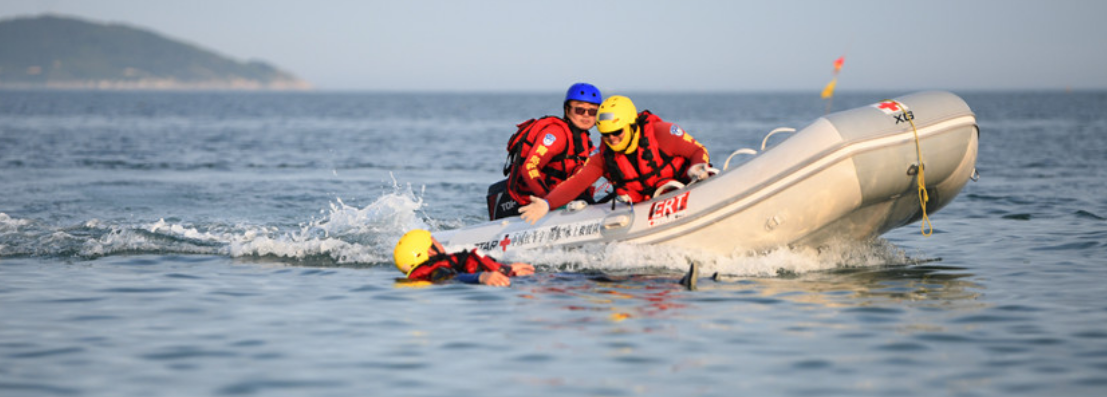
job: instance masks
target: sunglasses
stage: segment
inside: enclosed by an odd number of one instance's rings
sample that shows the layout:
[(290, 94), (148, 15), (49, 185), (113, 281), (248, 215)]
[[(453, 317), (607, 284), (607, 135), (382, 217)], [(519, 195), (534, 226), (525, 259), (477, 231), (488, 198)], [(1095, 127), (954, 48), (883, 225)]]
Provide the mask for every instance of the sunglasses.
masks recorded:
[(598, 112), (598, 108), (586, 109), (588, 108), (578, 107), (573, 107), (572, 109), (575, 114), (578, 115), (585, 115), (586, 113), (590, 116), (596, 116)]
[(617, 137), (623, 134), (626, 129), (626, 127), (612, 131), (608, 132), (601, 132), (601, 135), (607, 137)]

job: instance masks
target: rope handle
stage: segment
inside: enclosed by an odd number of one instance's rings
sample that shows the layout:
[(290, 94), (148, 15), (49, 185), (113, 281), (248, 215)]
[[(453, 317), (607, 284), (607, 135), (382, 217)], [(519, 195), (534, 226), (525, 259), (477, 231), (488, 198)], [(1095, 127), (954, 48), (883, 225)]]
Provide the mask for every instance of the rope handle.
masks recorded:
[(928, 216), (926, 209), (926, 205), (929, 200), (928, 194), (925, 187), (925, 179), (923, 161), (921, 150), (921, 144), (917, 128), (913, 120), (914, 114), (907, 114), (908, 108), (897, 101), (888, 98), (888, 101), (903, 109), (905, 118), (909, 121), (914, 135), (918, 164), (916, 178), (917, 176), (917, 191), (920, 203), (922, 214), (922, 222), (920, 226), (921, 234), (925, 237), (929, 237), (933, 232), (933, 226)]

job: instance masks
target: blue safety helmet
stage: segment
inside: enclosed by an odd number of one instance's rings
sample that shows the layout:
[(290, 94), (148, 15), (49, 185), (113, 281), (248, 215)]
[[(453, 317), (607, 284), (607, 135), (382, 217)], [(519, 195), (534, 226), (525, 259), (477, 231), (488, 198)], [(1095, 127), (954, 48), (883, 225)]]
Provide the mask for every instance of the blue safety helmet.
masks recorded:
[(586, 83), (576, 83), (568, 89), (565, 100), (566, 105), (570, 100), (572, 100), (590, 103), (598, 105), (602, 103), (602, 96), (599, 90), (593, 85)]

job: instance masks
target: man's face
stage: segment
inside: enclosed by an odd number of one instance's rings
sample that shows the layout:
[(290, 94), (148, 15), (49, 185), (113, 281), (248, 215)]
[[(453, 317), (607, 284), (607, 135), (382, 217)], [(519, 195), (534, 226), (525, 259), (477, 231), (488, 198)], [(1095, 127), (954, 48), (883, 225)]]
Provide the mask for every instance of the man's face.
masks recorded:
[(601, 139), (609, 145), (617, 147), (621, 144), (623, 140), (628, 138), (625, 132), (630, 128), (625, 128), (606, 134), (601, 134)]
[(596, 122), (596, 116), (599, 106), (595, 104), (572, 100), (568, 104), (568, 109), (566, 109), (567, 116), (569, 120), (574, 126), (583, 130), (587, 130), (593, 127)]

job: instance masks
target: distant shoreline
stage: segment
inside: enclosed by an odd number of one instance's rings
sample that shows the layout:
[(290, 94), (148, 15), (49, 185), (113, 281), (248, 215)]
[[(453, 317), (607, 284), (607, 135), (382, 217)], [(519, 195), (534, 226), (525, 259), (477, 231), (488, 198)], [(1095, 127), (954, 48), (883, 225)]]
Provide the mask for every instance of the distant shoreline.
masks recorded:
[(308, 83), (300, 80), (282, 80), (267, 82), (246, 79), (187, 82), (170, 79), (144, 79), (142, 80), (89, 80), (55, 81), (40, 83), (18, 82), (0, 82), (0, 89), (92, 90), (121, 91), (192, 91), (215, 90), (240, 91), (311, 91), (315, 88)]
[(310, 84), (261, 60), (239, 61), (193, 45), (166, 37), (148, 30), (116, 24), (106, 24), (58, 16), (43, 16), (0, 20), (0, 88), (13, 89), (101, 90), (137, 91), (164, 90), (188, 91), (207, 90), (258, 91), (305, 91), (313, 88)]

